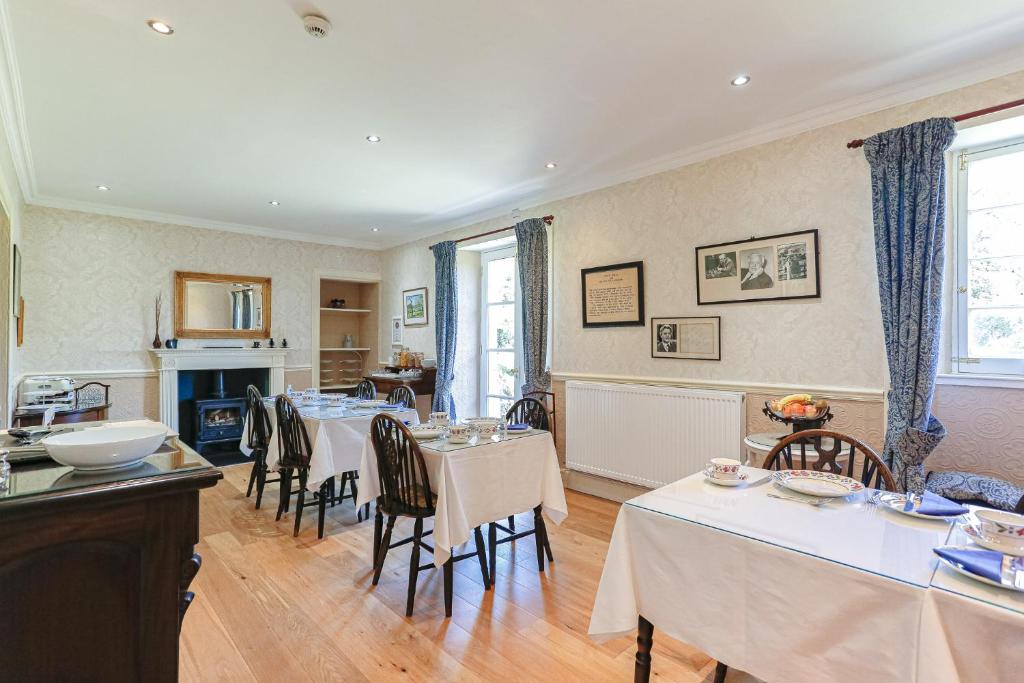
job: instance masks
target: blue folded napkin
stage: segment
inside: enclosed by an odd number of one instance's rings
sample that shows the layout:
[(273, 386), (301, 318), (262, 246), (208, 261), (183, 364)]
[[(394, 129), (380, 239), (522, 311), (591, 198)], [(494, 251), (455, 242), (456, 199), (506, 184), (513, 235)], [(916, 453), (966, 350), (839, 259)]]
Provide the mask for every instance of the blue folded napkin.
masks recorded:
[(395, 410), (403, 407), (398, 404), (383, 404), (378, 407), (382, 410)]
[(941, 557), (960, 566), (965, 570), (976, 575), (987, 578), (997, 583), (1002, 583), (1002, 570), (1003, 554), (995, 551), (985, 550), (946, 548), (934, 548), (934, 552)]
[(960, 504), (928, 491), (924, 491), (919, 505), (915, 510), (913, 502), (908, 498), (904, 511), (913, 511), (919, 514), (935, 516), (948, 516), (964, 514), (970, 511), (968, 508)]
[(521, 431), (529, 429), (529, 424), (523, 423), (517, 423), (515, 424), (511, 424), (506, 427), (510, 431)]

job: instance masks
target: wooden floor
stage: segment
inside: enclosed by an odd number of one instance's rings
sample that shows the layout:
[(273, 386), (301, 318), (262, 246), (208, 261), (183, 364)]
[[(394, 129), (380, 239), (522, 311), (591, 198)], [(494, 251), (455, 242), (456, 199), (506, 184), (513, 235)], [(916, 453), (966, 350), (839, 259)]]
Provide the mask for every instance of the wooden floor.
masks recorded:
[[(201, 570), (193, 585), (196, 596), (182, 629), (181, 679), (188, 681), (257, 681), (632, 681), (635, 642), (628, 636), (598, 646), (585, 635), (618, 504), (568, 491), (569, 518), (559, 527), (549, 522), (549, 534), (556, 562), (542, 575), (537, 572), (533, 539), (499, 546), (496, 589), (485, 592), (476, 561), (456, 563), (453, 617), (444, 619), (441, 571), (421, 572), (413, 618), (404, 617), (409, 553), (408, 545), (390, 551), (379, 586), (370, 586), (372, 521), (358, 523), (351, 502), (329, 510), (325, 539), (317, 541), (315, 508), (309, 510), (299, 537), (291, 537), (292, 515), (275, 524), (276, 485), (269, 485), (260, 512), (244, 495), (248, 466), (224, 467), (225, 481), (201, 493)], [(711, 682), (715, 663), (690, 647), (656, 635), (654, 681)], [(395, 538), (408, 537), (412, 524), (398, 522)], [(524, 529), (532, 524), (532, 514), (520, 517)], [(729, 676), (729, 681), (750, 680), (741, 675)]]

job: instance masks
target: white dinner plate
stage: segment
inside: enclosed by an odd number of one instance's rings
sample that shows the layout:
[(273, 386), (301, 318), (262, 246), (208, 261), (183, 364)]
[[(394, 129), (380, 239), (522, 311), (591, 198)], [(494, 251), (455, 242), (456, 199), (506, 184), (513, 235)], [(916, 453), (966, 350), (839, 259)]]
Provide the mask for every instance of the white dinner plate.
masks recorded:
[[(983, 576), (978, 575), (968, 571), (957, 564), (940, 556), (936, 555), (940, 562), (960, 574), (977, 581), (983, 583), (999, 588), (1016, 592), (1024, 592), (1024, 589), (1020, 589), (1012, 586), (1007, 586)], [(965, 549), (970, 550), (971, 548), (963, 546), (943, 546), (949, 549)]]
[(970, 539), (971, 541), (984, 548), (1016, 556), (1024, 556), (1024, 547), (1007, 544), (1003, 542), (986, 538), (981, 533), (977, 525), (969, 521), (963, 521), (957, 525)]
[[(921, 514), (913, 510), (905, 510), (906, 498), (905, 494), (891, 493), (881, 493), (878, 499), (881, 504), (890, 509), (905, 515), (921, 519), (948, 521), (961, 517), (963, 513), (959, 513), (950, 515), (933, 515)], [(916, 505), (920, 505), (920, 499), (917, 498)]]
[(379, 407), (387, 404), (386, 400), (360, 400), (354, 404), (354, 408), (379, 408)]
[(799, 493), (819, 497), (842, 497), (865, 490), (863, 484), (851, 478), (838, 474), (808, 470), (784, 470), (771, 473), (772, 480), (782, 486)]
[(408, 428), (417, 441), (424, 441), (437, 439), (441, 437), (443, 433), (442, 429), (426, 426), (414, 426)]
[(710, 468), (703, 471), (706, 481), (715, 485), (726, 487), (736, 487), (748, 483), (749, 477), (746, 473), (739, 473), (737, 479), (719, 479), (710, 475)]

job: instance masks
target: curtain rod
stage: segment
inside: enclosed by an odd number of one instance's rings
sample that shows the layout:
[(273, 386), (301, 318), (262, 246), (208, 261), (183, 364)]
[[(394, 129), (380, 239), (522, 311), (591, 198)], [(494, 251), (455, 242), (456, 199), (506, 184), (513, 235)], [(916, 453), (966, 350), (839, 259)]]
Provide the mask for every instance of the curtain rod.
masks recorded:
[[(959, 122), (1016, 107), (1024, 106), (1024, 98), (1013, 101), (974, 111), (952, 117), (954, 121)], [(854, 149), (863, 146), (865, 141), (862, 139), (856, 139), (847, 143), (847, 148)]]
[[(481, 233), (455, 240), (454, 239), (455, 244), (484, 237), (515, 229), (514, 225)], [(552, 223), (554, 219), (553, 215), (543, 216), (542, 220), (548, 225)], [(432, 249), (434, 247), (429, 245), (428, 249)]]

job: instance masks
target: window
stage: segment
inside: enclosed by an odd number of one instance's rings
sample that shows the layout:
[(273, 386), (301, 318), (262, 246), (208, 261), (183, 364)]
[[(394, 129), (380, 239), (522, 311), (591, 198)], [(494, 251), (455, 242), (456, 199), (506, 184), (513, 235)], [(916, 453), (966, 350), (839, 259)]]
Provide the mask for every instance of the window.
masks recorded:
[(952, 367), (955, 372), (995, 374), (1024, 374), (1024, 139), (1019, 141), (963, 150), (954, 160), (956, 202), (955, 225), (955, 308)]
[(481, 370), (481, 409), (484, 415), (502, 417), (519, 395), (521, 389), (520, 368), (522, 367), (519, 340), (520, 321), (518, 276), (515, 246), (481, 253), (483, 280), (482, 284), (481, 331), (482, 347)]

